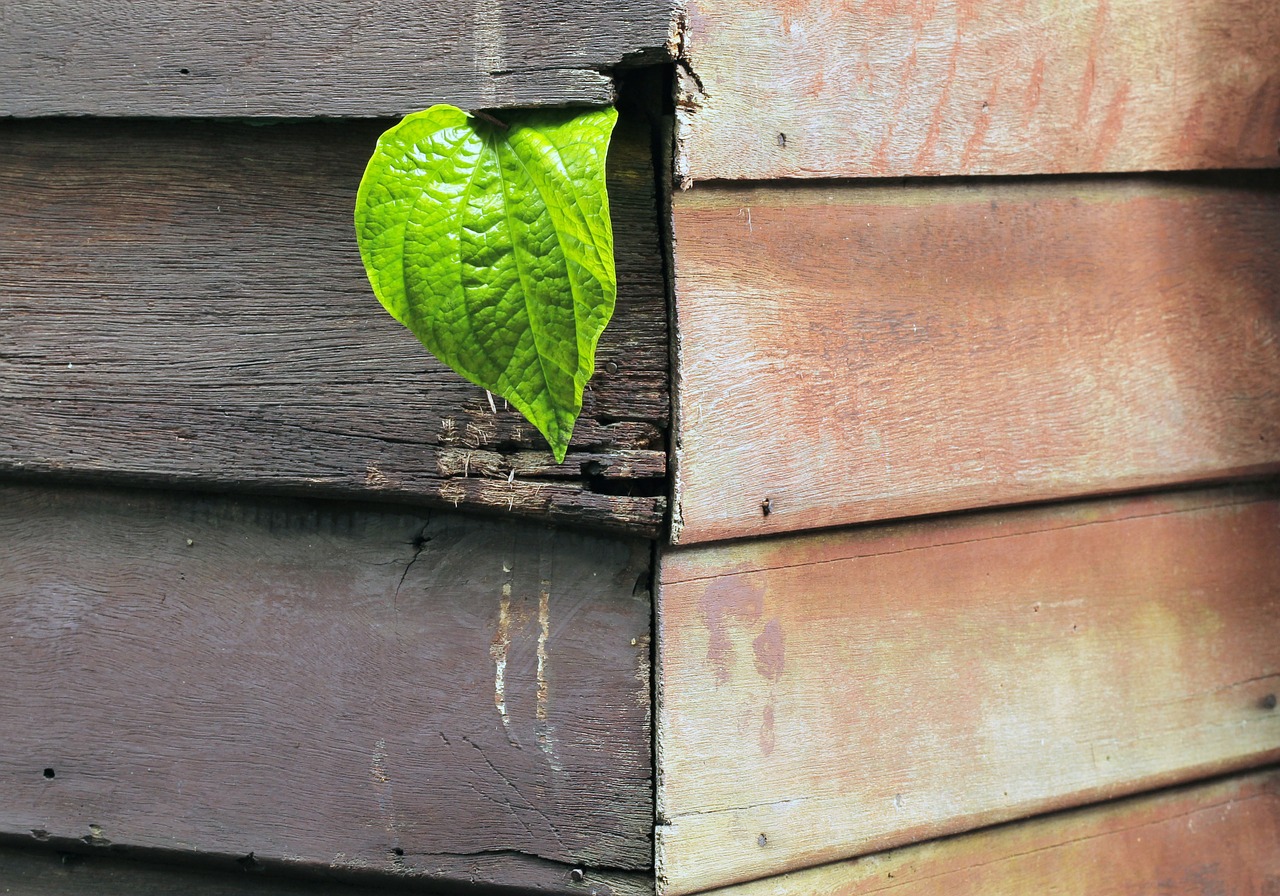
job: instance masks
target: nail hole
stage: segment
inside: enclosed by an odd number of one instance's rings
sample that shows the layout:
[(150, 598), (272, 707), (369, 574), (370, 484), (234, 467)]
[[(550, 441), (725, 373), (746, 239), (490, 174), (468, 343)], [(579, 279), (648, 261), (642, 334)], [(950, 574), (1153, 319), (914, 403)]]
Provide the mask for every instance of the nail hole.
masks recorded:
[(1272, 710), (1277, 707), (1277, 698), (1276, 694), (1272, 693), (1263, 697), (1260, 701), (1260, 705), (1263, 709)]
[(399, 847), (395, 847), (391, 850), (393, 854), (398, 857), (403, 857), (405, 853), (403, 848)]
[(767, 844), (767, 838), (764, 833), (760, 833), (757, 839), (757, 843), (759, 847), (765, 847)]
[(48, 767), (43, 770), (43, 777), (47, 779), (51, 779), (55, 778), (56, 774), (55, 769)]
[(785, 133), (780, 132), (777, 136), (777, 145), (780, 147), (785, 148), (786, 144), (786, 137)]
[(179, 68), (179, 73), (183, 75), (187, 75), (190, 73), (188, 68), (182, 68), (180, 70)]

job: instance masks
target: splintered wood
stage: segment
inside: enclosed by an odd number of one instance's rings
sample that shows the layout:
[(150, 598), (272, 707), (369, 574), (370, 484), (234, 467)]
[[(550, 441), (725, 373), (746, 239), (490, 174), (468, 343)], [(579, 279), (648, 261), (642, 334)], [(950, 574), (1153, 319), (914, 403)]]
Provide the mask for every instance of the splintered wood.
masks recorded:
[(962, 516), (925, 522), (668, 550), (660, 565), (657, 745), (659, 764), (658, 874), (663, 891), (673, 896), (834, 861), (1016, 818), (1280, 760), (1280, 501), (1273, 487), (1243, 487)]

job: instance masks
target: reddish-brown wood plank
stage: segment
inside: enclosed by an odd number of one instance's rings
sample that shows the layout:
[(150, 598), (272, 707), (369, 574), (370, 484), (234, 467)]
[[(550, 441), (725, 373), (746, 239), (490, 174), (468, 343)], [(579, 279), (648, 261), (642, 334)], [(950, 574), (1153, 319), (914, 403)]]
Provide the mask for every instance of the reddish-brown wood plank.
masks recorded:
[(618, 66), (667, 61), (674, 16), (672, 0), (365, 0), (261, 0), (240, 4), (190, 0), (8, 0), (0, 6), (0, 116), (96, 115), (182, 117), (234, 116), (365, 117), (399, 115), (442, 102), (469, 107), (606, 104), (614, 97), (611, 74)]
[(649, 544), (452, 514), (394, 514), (312, 503), (2, 486), (0, 490), (0, 692), (0, 835), (40, 843), (145, 850), (228, 861), (246, 858), (276, 868), (579, 892), (571, 871), (579, 867), (603, 892), (651, 891), (652, 770), (649, 743)]
[(1036, 0), (982, 4), (971, 0), (804, 2), (796, 0), (691, 0), (682, 32), (682, 88), (678, 111), (677, 172), (685, 182), (718, 178), (847, 177), (959, 174), (1019, 174), (1280, 166), (1280, 6), (1270, 0), (1185, 0), (1173, 7), (1162, 0)]
[(886, 848), (1280, 759), (1280, 493), (1269, 487), (1198, 491), (981, 514), (812, 535), (667, 550), (661, 562), (658, 622), (658, 876), (665, 893), (682, 894), (875, 852)]
[(1161, 896), (1206, 896), (1210, 894), (1268, 894), (1280, 892), (1280, 772), (1273, 769), (1048, 816), (715, 891), (716, 896), (847, 896), (891, 892), (897, 896), (988, 896), (992, 894), (1066, 893), (1105, 896), (1157, 893)]
[(1036, 501), (1265, 472), (1280, 467), (1280, 192), (1274, 173), (917, 184), (902, 187), (800, 184), (771, 187), (701, 187), (675, 197), (678, 434), (673, 538), (683, 544), (1014, 502)]
[(602, 339), (567, 462), (556, 466), (539, 434), (516, 412), (442, 366), (377, 304), (361, 266), (351, 218), (356, 188), (382, 122), (286, 124), (265, 127), (187, 122), (8, 122), (0, 130), (0, 470), (119, 482), (393, 499), (532, 516), (655, 535), (666, 513), (665, 430), (668, 411), (666, 306), (648, 125), (628, 112), (615, 135), (609, 159), (609, 185), (617, 249), (618, 307)]

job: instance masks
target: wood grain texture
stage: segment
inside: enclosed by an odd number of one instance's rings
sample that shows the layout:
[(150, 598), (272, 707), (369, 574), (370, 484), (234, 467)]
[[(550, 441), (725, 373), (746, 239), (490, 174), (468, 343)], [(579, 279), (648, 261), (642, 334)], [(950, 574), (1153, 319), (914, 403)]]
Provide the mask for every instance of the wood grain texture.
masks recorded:
[[(206, 864), (150, 862), (124, 859), (109, 849), (93, 849), (82, 844), (78, 850), (0, 846), (0, 893), (4, 896), (386, 896), (411, 892), (424, 893), (422, 884), (404, 886), (383, 880), (361, 883), (306, 876), (298, 877), (275, 874), (254, 861), (226, 861)], [(483, 894), (485, 888), (475, 888), (469, 892)], [(438, 896), (440, 889), (427, 891)]]
[(1061, 893), (1109, 896), (1156, 893), (1166, 896), (1206, 896), (1210, 894), (1269, 894), (1280, 892), (1280, 771), (1270, 770), (1176, 789), (1026, 821), (715, 891), (716, 896), (846, 896), (890, 892), (898, 896), (984, 896), (995, 893)]
[(977, 174), (1039, 174), (1280, 166), (1280, 6), (1269, 0), (1186, 0), (1173, 10), (1162, 0), (1035, 0), (987, 4), (968, 0), (808, 2), (797, 0), (691, 0), (681, 34), (682, 88), (679, 105), (677, 171), (683, 181), (723, 178), (844, 177)]
[(1280, 468), (1280, 182), (1273, 173), (915, 184), (900, 187), (797, 184), (781, 187), (696, 189), (675, 197), (675, 270), (679, 357), (675, 540), (686, 543), (1246, 475)]
[(867, 854), (891, 847), (1280, 759), (1280, 491), (1259, 486), (1094, 502), (667, 551), (660, 566), (657, 748), (659, 779), (658, 876), (664, 893), (682, 894)]
[(351, 117), (399, 116), (443, 101), (467, 108), (610, 103), (614, 95), (610, 74), (618, 65), (665, 61), (674, 16), (670, 0), (376, 0), (329, 0), (305, 4), (276, 0), (233, 4), (196, 0), (86, 2), (82, 0), (7, 0), (0, 8), (0, 116), (96, 115), (113, 116), (202, 117), (220, 116)]
[(126, 482), (386, 498), (531, 515), (654, 535), (665, 514), (665, 431), (668, 408), (666, 307), (647, 126), (629, 118), (620, 125), (608, 160), (619, 286), (617, 311), (601, 342), (567, 463), (555, 466), (541, 436), (499, 398), (495, 415), (484, 392), (442, 366), (377, 304), (361, 266), (351, 221), (355, 190), (382, 123), (284, 124), (266, 127), (200, 123), (10, 122), (0, 127), (0, 456), (0, 470)]
[(392, 514), (309, 503), (3, 486), (0, 494), (0, 638), (6, 658), (0, 678), (0, 833), (12, 837), (237, 860), (250, 854), (268, 867), (382, 874), (390, 878), (580, 892), (569, 872), (584, 866), (601, 889), (624, 894), (651, 888), (652, 777), (649, 738), (649, 544), (451, 514)]

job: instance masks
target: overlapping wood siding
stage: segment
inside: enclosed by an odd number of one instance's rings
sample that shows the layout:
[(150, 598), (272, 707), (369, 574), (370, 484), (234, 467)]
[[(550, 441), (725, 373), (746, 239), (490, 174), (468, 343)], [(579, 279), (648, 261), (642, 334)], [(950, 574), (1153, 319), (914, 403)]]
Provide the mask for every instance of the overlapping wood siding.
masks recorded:
[(1280, 759), (1280, 504), (1275, 487), (1245, 487), (1102, 501), (673, 550), (664, 555), (660, 581), (659, 870), (665, 893), (681, 894), (841, 859), (997, 822)]
[[(650, 685), (652, 540), (665, 531), (669, 344), (655, 141), (675, 19), (669, 0), (569, 3), (495, 0), (223, 4), (17, 1), (0, 6), (0, 457), (0, 597), (7, 650), (0, 742), (1, 877), (14, 892), (300, 892), (289, 877), (452, 892), (653, 893)], [(607, 165), (618, 271), (618, 301), (564, 466), (520, 415), (445, 369), (379, 307), (362, 272), (351, 220), (356, 188), (377, 135), (400, 115), (440, 102), (481, 109), (614, 103), (621, 111)], [(169, 867), (102, 861), (120, 853)]]
[[(661, 559), (658, 618), (658, 881), (661, 892), (787, 893), (1065, 891), (1202, 893), (1215, 887), (1264, 892), (1276, 879), (1274, 783), (1250, 771), (1280, 761), (1276, 708), (1280, 537), (1275, 478), (1280, 469), (1280, 271), (1280, 16), (1275, 5), (1238, 0), (1043, 3), (799, 3), (786, 0), (690, 0), (680, 27), (673, 166), (674, 482), (671, 537)], [(1104, 879), (1082, 869), (1087, 862), (1124, 866)], [(1178, 829), (1182, 817), (1207, 824), (1203, 837)], [(1029, 819), (1090, 804), (1081, 814)]]

